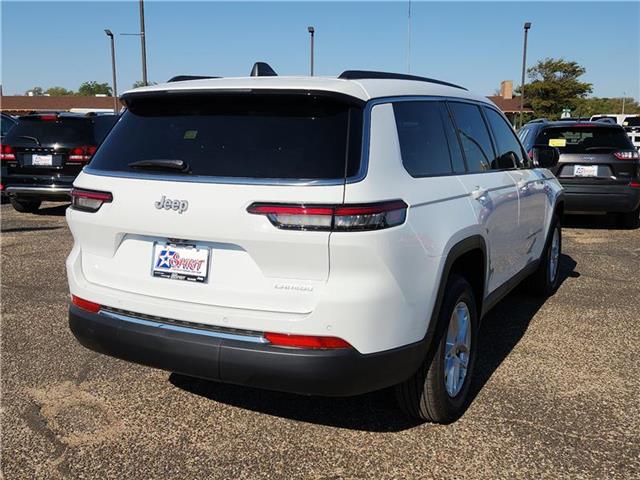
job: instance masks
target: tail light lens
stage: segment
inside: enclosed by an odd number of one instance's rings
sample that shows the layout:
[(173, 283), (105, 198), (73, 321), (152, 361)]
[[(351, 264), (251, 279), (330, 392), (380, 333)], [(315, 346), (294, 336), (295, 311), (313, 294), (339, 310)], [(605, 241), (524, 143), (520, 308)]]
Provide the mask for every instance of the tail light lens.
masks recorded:
[(354, 231), (377, 230), (393, 227), (404, 223), (408, 206), (403, 200), (394, 200), (385, 202), (369, 204), (339, 205), (299, 205), (255, 203), (248, 207), (247, 211), (252, 214), (266, 215), (272, 224), (280, 229), (326, 231)]
[(111, 193), (107, 192), (94, 191), (90, 190), (76, 189), (74, 188), (71, 193), (72, 202), (70, 206), (74, 209), (89, 212), (97, 212), (103, 204), (112, 202), (113, 198)]
[(614, 156), (618, 159), (623, 160), (637, 160), (639, 157), (638, 151), (617, 151), (619, 152), (614, 152)]
[(12, 146), (6, 145), (2, 145), (0, 152), (0, 160), (3, 160), (12, 161), (16, 160), (15, 153), (15, 152)]
[(68, 160), (75, 161), (79, 161), (86, 162), (90, 160), (95, 152), (97, 148), (96, 146), (79, 146), (81, 147), (76, 147), (71, 150), (68, 157)]
[(314, 349), (329, 349), (352, 348), (350, 344), (344, 340), (336, 337), (313, 336), (297, 335), (292, 335), (276, 333), (265, 333), (264, 336), (271, 344), (278, 346)]
[(82, 309), (89, 312), (96, 313), (100, 311), (101, 305), (81, 298), (71, 294), (71, 299), (73, 304)]

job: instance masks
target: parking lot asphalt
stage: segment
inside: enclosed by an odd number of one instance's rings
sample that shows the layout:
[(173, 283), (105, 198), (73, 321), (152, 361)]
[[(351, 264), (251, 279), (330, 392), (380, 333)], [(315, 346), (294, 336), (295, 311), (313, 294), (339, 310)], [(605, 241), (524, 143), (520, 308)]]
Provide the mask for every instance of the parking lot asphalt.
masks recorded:
[(455, 424), (444, 426), (409, 423), (396, 409), (392, 390), (351, 398), (315, 398), (256, 390), (192, 379), (98, 355), (78, 345), (67, 327), (68, 292), (63, 262), (73, 243), (64, 218), (65, 205), (49, 203), (37, 214), (18, 214), (8, 205), (2, 205), (2, 328), (1, 374), (2, 398), (2, 478), (25, 478), (314, 478), (640, 478), (640, 230), (618, 230), (609, 218), (575, 217), (564, 231), (563, 282), (557, 294), (545, 302), (529, 297), (522, 288), (508, 296), (485, 318), (480, 337), (479, 363), (473, 385), (474, 401), (465, 415)]

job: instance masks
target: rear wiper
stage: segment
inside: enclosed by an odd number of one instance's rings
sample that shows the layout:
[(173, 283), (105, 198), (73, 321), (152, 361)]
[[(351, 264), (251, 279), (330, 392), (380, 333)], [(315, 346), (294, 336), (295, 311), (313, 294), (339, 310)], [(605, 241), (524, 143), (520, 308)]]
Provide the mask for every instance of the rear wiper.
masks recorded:
[(162, 170), (168, 170), (177, 171), (183, 173), (190, 173), (190, 168), (187, 162), (179, 159), (151, 159), (149, 160), (145, 160), (133, 162), (128, 164), (128, 167), (135, 169)]
[(16, 137), (19, 138), (23, 138), (27, 139), (32, 140), (39, 146), (41, 146), (41, 144), (39, 140), (36, 137), (24, 135), (20, 135)]

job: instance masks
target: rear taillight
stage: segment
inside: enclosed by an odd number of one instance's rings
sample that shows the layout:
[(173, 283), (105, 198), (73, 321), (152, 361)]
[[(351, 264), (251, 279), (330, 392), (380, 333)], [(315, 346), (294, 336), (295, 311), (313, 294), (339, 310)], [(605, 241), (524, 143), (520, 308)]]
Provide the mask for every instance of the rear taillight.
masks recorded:
[(265, 333), (264, 338), (269, 341), (272, 345), (297, 348), (318, 349), (331, 349), (352, 348), (350, 344), (344, 340), (336, 337), (315, 336), (297, 335), (292, 335), (277, 333)]
[(0, 152), (0, 160), (14, 161), (16, 159), (15, 154), (15, 152), (12, 146), (6, 145), (2, 145)]
[(45, 121), (57, 121), (58, 119), (58, 115), (56, 114), (42, 114), (44, 115), (39, 115), (40, 120)]
[(99, 312), (101, 308), (100, 304), (83, 299), (74, 295), (71, 295), (71, 299), (73, 304), (82, 309), (89, 312), (95, 313)]
[(636, 181), (631, 181), (629, 185), (630, 187), (635, 188), (640, 188), (640, 182)]
[(614, 156), (618, 159), (623, 160), (636, 160), (640, 157), (637, 151), (617, 151), (619, 152), (614, 152)]
[(404, 201), (400, 200), (391, 201), (369, 204), (340, 205), (300, 205), (255, 203), (248, 207), (247, 211), (253, 214), (266, 215), (272, 224), (280, 229), (327, 231), (352, 231), (375, 230), (393, 227), (404, 223), (408, 206)]
[(76, 147), (71, 150), (68, 157), (68, 160), (73, 161), (81, 161), (85, 162), (90, 160), (95, 152), (97, 148), (96, 146), (79, 146), (81, 147)]
[(113, 198), (112, 193), (79, 189), (74, 188), (71, 193), (72, 202), (70, 206), (74, 209), (89, 212), (97, 212), (103, 204), (112, 202)]

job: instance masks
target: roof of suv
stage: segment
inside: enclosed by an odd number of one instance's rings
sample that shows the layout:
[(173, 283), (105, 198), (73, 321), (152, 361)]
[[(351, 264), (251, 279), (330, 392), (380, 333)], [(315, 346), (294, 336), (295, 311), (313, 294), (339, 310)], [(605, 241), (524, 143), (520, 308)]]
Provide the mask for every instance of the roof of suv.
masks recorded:
[(555, 121), (542, 121), (538, 120), (538, 121), (529, 122), (524, 126), (539, 125), (543, 128), (565, 127), (569, 128), (577, 126), (602, 127), (618, 127), (622, 128), (621, 126), (615, 123), (611, 123), (598, 121), (578, 121), (580, 120), (570, 121), (563, 120)]
[(297, 90), (312, 90), (332, 92), (347, 95), (365, 101), (377, 98), (400, 96), (436, 96), (465, 98), (485, 103), (492, 104), (487, 98), (473, 94), (464, 89), (440, 83), (421, 80), (413, 80), (390, 78), (370, 78), (348, 79), (331, 77), (289, 76), (256, 76), (258, 77), (212, 78), (170, 82), (126, 91), (123, 96), (135, 93), (151, 92), (221, 90), (268, 89)]

